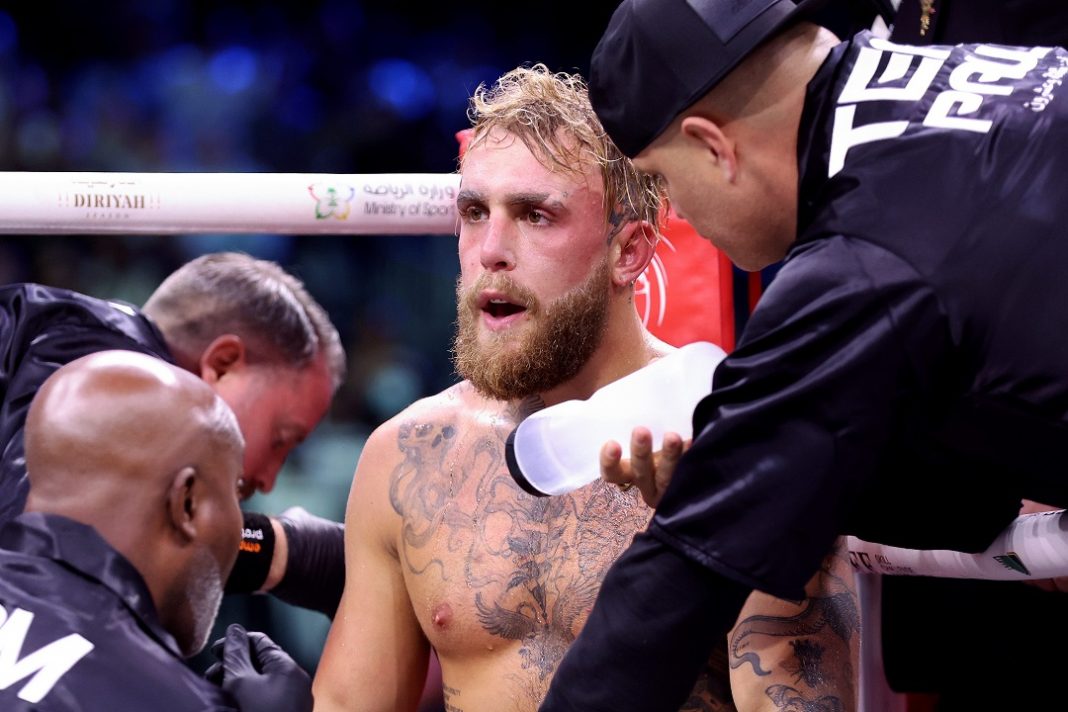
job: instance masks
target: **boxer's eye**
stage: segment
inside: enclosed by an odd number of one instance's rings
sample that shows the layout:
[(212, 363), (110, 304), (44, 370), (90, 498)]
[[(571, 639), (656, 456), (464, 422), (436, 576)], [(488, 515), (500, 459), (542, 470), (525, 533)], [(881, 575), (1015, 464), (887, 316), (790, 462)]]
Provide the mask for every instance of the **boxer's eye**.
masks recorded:
[(481, 206), (475, 205), (468, 205), (460, 208), (460, 217), (464, 222), (473, 223), (481, 221), (486, 218), (486, 212)]

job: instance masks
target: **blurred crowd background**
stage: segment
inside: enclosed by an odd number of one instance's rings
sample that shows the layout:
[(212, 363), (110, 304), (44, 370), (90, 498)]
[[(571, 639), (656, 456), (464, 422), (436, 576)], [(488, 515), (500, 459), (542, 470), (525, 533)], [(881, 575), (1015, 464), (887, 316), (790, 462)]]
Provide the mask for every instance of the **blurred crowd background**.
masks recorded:
[[(466, 127), (466, 101), (475, 87), (522, 63), (543, 62), (553, 69), (587, 72), (590, 54), (617, 2), (589, 0), (580, 4), (556, 0), (520, 4), (466, 0), (461, 5), (409, 0), (373, 4), (356, 0), (310, 0), (282, 2), (175, 0), (55, 1), (7, 3), (0, 8), (0, 171), (147, 171), (353, 173), (450, 172), (456, 170), (456, 132)], [(296, 503), (317, 514), (340, 520), (362, 442), (371, 429), (417, 398), (440, 390), (455, 381), (449, 358), (457, 267), (455, 239), (445, 236), (325, 236), (271, 235), (111, 236), (0, 236), (0, 282), (34, 281), (140, 305), (160, 281), (180, 264), (206, 251), (237, 250), (277, 261), (302, 279), (339, 328), (349, 356), (349, 375), (327, 420), (290, 459), (273, 494), (255, 496), (246, 506), (274, 514)], [(329, 623), (323, 615), (296, 610), (264, 597), (230, 597), (224, 604), (220, 622), (238, 621), (267, 632), (314, 672)]]

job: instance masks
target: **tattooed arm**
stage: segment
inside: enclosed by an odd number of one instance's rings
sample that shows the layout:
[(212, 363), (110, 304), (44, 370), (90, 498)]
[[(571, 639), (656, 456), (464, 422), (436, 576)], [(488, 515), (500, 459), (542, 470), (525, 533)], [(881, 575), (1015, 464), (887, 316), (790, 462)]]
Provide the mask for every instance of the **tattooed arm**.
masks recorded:
[(399, 712), (416, 709), (426, 674), (429, 649), (409, 600), (396, 548), (397, 517), (390, 504), (390, 476), (402, 460), (398, 447), (398, 426), (392, 421), (377, 429), (367, 441), (357, 467), (346, 511), (345, 560), (347, 575), (343, 596), (329, 633), (313, 687), (316, 712), (348, 710)]
[(859, 639), (859, 610), (852, 569), (845, 555), (844, 541), (840, 540), (806, 588), (807, 600), (795, 604), (757, 592), (751, 594), (728, 638), (728, 654), (731, 667), (731, 684), (736, 704), (741, 712), (800, 710), (815, 712), (855, 712), (857, 704)]
[[(1049, 592), (1068, 592), (1068, 576), (1049, 579), (1036, 579), (1023, 581), (1024, 584), (1033, 586), (1042, 590)], [(1040, 503), (1029, 500), (1023, 500), (1020, 512), (1021, 515), (1031, 513), (1055, 511), (1063, 508)]]

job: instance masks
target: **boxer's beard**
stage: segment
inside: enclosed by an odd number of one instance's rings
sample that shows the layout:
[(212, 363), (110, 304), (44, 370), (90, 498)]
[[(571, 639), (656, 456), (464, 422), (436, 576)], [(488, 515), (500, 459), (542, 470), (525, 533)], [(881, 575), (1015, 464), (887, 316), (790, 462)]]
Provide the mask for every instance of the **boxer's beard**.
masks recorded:
[[(604, 333), (608, 314), (610, 269), (607, 256), (585, 282), (558, 299), (543, 307), (531, 291), (518, 285), (507, 275), (490, 276), (485, 274), (470, 288), (465, 290), (457, 283), (458, 320), (453, 350), (454, 367), (460, 376), (470, 381), (479, 392), (488, 397), (501, 400), (511, 400), (545, 392), (575, 377), (600, 343)], [(478, 293), (487, 288), (499, 289), (511, 301), (526, 307), (526, 324), (519, 329), (487, 333), (479, 339), (481, 310), (477, 306)]]
[(207, 547), (198, 547), (190, 565), (189, 585), (187, 592), (187, 604), (191, 613), (191, 639), (188, 649), (183, 649), (183, 655), (191, 656), (203, 649), (206, 645), (219, 610), (224, 591), (223, 581), (219, 565)]

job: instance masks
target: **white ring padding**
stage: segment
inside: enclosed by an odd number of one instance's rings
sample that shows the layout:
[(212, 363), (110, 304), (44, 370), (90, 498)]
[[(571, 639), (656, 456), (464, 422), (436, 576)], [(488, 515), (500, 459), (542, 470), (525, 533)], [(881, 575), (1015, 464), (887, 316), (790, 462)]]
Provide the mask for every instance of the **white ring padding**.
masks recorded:
[(0, 234), (118, 234), (240, 233), (263, 234), (455, 234), (457, 219), (455, 201), (459, 183), (459, 174), (142, 173), (58, 172), (0, 172)]
[(1063, 510), (1022, 515), (1013, 521), (984, 552), (975, 554), (944, 550), (920, 551), (871, 543), (850, 536), (847, 545), (850, 561), (858, 572), (893, 575), (917, 575), (948, 578), (1007, 580), (1045, 579), (1068, 575), (1068, 520)]

